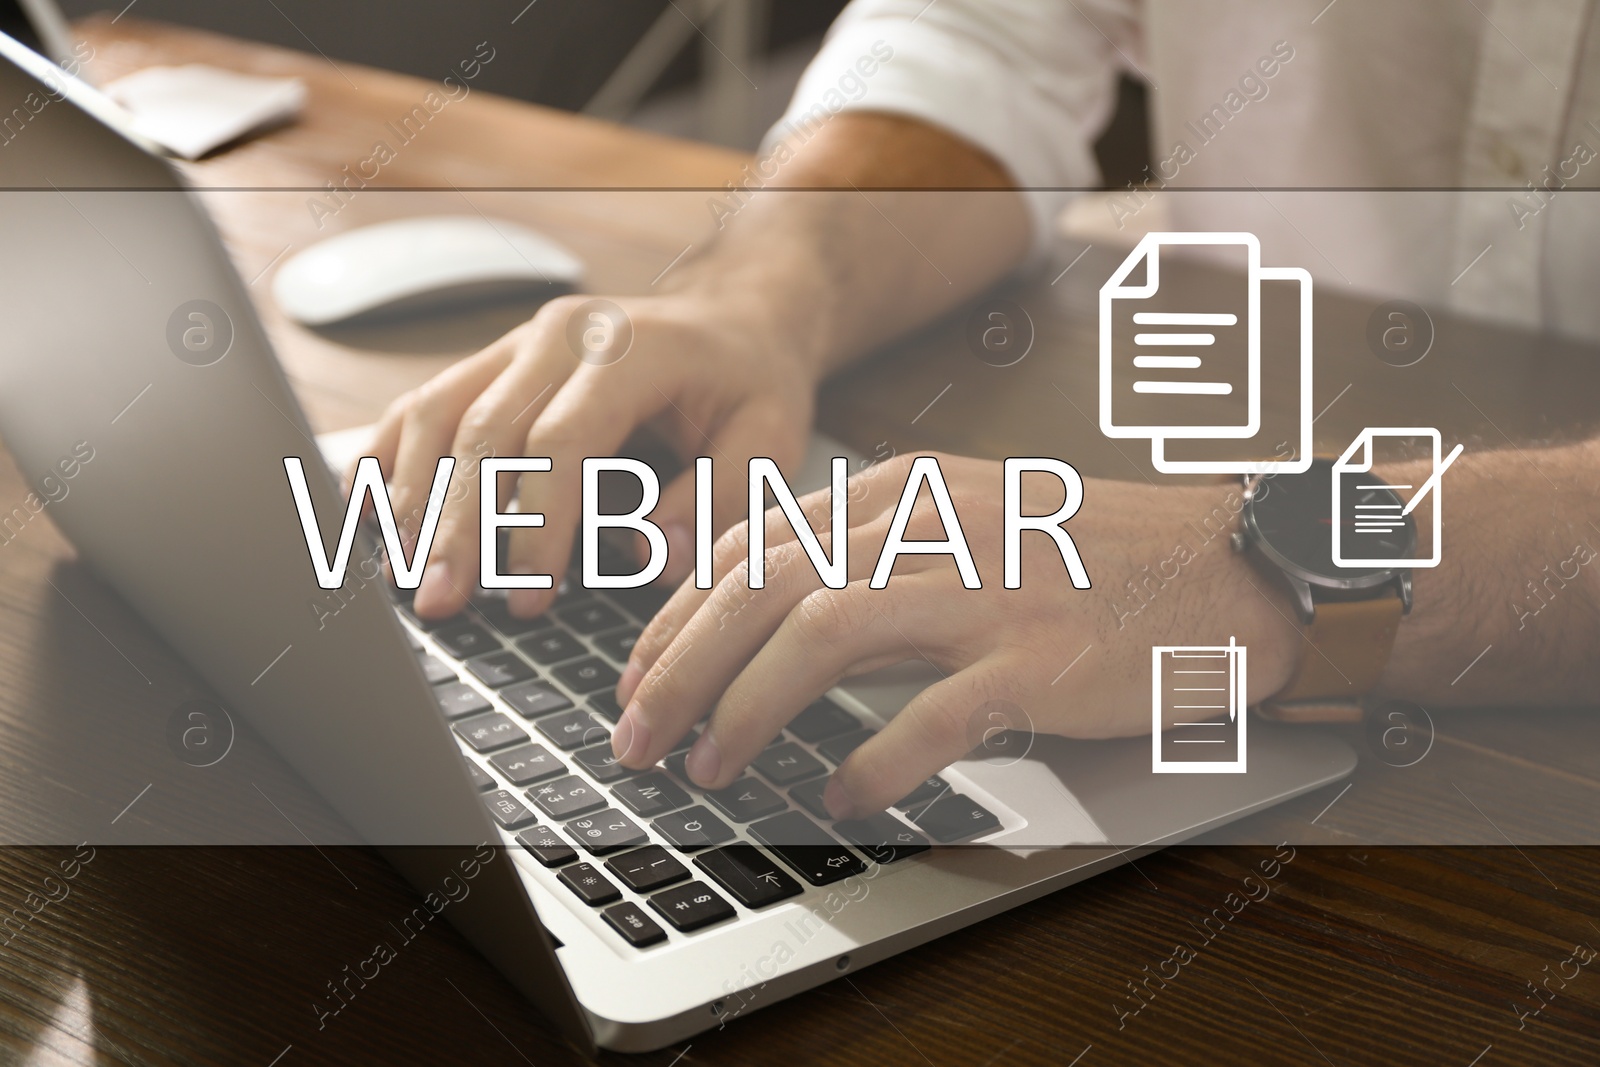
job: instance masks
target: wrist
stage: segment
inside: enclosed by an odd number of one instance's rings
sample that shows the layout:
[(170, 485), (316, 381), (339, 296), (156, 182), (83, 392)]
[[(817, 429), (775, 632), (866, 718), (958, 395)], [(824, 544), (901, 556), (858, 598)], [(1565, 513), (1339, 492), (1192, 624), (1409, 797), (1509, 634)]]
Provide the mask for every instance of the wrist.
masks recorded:
[(672, 314), (701, 327), (712, 326), (744, 356), (768, 366), (780, 362), (814, 391), (833, 368), (831, 335), (824, 312), (826, 294), (818, 287), (794, 282), (791, 273), (721, 263), (714, 254), (692, 265), (676, 285), (658, 298), (672, 308)]
[(1151, 643), (1179, 645), (1226, 645), (1231, 638), (1246, 649), (1248, 702), (1255, 704), (1283, 689), (1298, 670), (1301, 656), (1308, 653), (1289, 593), (1280, 580), (1250, 562), (1251, 553), (1235, 550), (1232, 539), (1243, 503), (1239, 489), (1217, 483), (1207, 486), (1165, 487), (1148, 492), (1148, 518), (1160, 513), (1162, 520), (1148, 524), (1169, 531), (1155, 536), (1150, 547), (1170, 553), (1154, 571), (1146, 570), (1164, 593), (1170, 586), (1178, 595), (1167, 594), (1155, 602), (1168, 604), (1161, 631)]
[(1253, 564), (1249, 552), (1236, 550), (1230, 537), (1217, 537), (1203, 549), (1202, 563), (1210, 577), (1208, 597), (1204, 598), (1205, 611), (1216, 611), (1219, 617), (1233, 620), (1237, 641), (1248, 649), (1248, 670), (1247, 679), (1249, 702), (1255, 705), (1283, 690), (1297, 673), (1303, 655), (1316, 655), (1297, 620), (1293, 599), (1280, 578)]
[[(1455, 588), (1462, 575), (1458, 574), (1454, 559), (1441, 554), (1441, 566), (1434, 568), (1418, 568), (1412, 571), (1412, 607), (1399, 625), (1394, 646), (1374, 693), (1385, 697), (1406, 698), (1413, 696), (1408, 686), (1421, 650), (1425, 654), (1448, 643), (1449, 637), (1463, 629), (1464, 618), (1456, 611), (1446, 610), (1440, 602), (1440, 587)], [(1431, 472), (1431, 464), (1419, 462), (1386, 466), (1380, 473), (1389, 484), (1413, 486), (1422, 484)], [(1426, 559), (1433, 551), (1433, 531), (1431, 522), (1417, 521), (1416, 526), (1416, 555)], [(1456, 481), (1460, 481), (1462, 472), (1455, 472)], [(1409, 500), (1410, 493), (1401, 493)]]
[(1230, 579), (1240, 603), (1238, 615), (1243, 621), (1239, 641), (1250, 649), (1248, 679), (1250, 704), (1258, 704), (1283, 691), (1297, 674), (1303, 657), (1317, 654), (1306, 638), (1302, 628), (1295, 618), (1290, 598), (1277, 582), (1261, 574), (1240, 554), (1227, 550), (1232, 573)]

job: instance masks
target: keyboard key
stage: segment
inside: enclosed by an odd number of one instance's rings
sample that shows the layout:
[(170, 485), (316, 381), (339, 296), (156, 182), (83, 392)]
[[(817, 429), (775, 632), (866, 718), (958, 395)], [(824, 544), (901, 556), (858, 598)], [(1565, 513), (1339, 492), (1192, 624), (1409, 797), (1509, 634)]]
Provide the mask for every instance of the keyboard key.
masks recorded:
[(580, 641), (560, 629), (525, 637), (518, 641), (518, 646), (536, 662), (541, 665), (550, 665), (585, 654), (586, 650)]
[(787, 808), (786, 801), (758, 779), (747, 776), (736, 781), (724, 789), (706, 792), (705, 796), (712, 804), (735, 821), (748, 822)]
[(637, 627), (629, 627), (593, 638), (592, 642), (596, 649), (617, 663), (626, 663), (636, 642), (642, 631)]
[(558, 878), (586, 904), (598, 906), (614, 902), (621, 898), (621, 892), (591, 864), (584, 862), (568, 866), (559, 872)]
[(614, 785), (610, 792), (635, 814), (643, 817), (652, 818), (689, 804), (690, 796), (661, 771), (650, 771)]
[(792, 720), (789, 724), (789, 730), (804, 741), (815, 744), (828, 738), (860, 729), (862, 725), (853, 715), (826, 699), (816, 701)]
[(567, 823), (565, 829), (568, 835), (588, 851), (596, 855), (603, 855), (644, 844), (649, 840), (646, 833), (628, 817), (617, 810), (609, 808), (598, 813), (573, 820)]
[(609, 731), (593, 716), (584, 710), (572, 710), (540, 718), (534, 725), (540, 732), (564, 751), (569, 751), (609, 740)]
[(473, 606), (489, 625), (504, 636), (513, 638), (554, 626), (554, 619), (547, 613), (531, 619), (514, 618), (509, 612), (506, 600), (499, 597), (486, 597), (473, 602)]
[(612, 753), (611, 745), (607, 742), (577, 751), (572, 757), (579, 766), (602, 784), (617, 782), (638, 772), (622, 765)]
[(570, 700), (548, 683), (535, 680), (511, 686), (501, 691), (498, 695), (521, 715), (530, 719), (568, 709), (573, 706)]
[(606, 590), (606, 595), (610, 600), (630, 613), (641, 623), (647, 623), (664, 606), (673, 591), (671, 587), (656, 586), (652, 585), (633, 589)]
[(828, 739), (817, 745), (817, 752), (836, 765), (842, 764), (850, 753), (875, 734), (873, 730), (864, 729)]
[(517, 841), (544, 866), (550, 868), (559, 867), (576, 859), (577, 854), (571, 846), (546, 827), (536, 826), (516, 834)]
[(863, 862), (824, 830), (800, 812), (791, 811), (754, 823), (749, 827), (752, 834), (813, 885), (826, 885), (866, 869)]
[(626, 886), (638, 893), (649, 893), (690, 877), (687, 868), (660, 846), (652, 845), (607, 860), (606, 867)]
[(633, 947), (642, 948), (665, 940), (667, 936), (664, 930), (635, 903), (624, 901), (606, 909), (601, 913), (607, 922)]
[(666, 890), (649, 898), (651, 906), (681, 932), (689, 932), (735, 917), (734, 908), (719, 897), (703, 883), (695, 881)]
[(927, 850), (930, 846), (925, 837), (887, 813), (876, 813), (863, 819), (842, 821), (835, 824), (834, 829), (839, 835), (862, 850), (876, 863), (887, 864)]
[(908, 811), (920, 807), (950, 791), (950, 785), (937, 774), (927, 779), (899, 801), (894, 806), (902, 811)]
[(443, 714), (448, 718), (455, 719), (491, 710), (492, 706), (488, 700), (474, 689), (458, 681), (454, 681), (434, 686), (433, 693)]
[(422, 619), (417, 616), (412, 606), (415, 591), (407, 590), (395, 590), (399, 594), (395, 600), (395, 606), (412, 624), (426, 632), (448, 624), (457, 617), (442, 619)]
[(491, 756), (490, 763), (516, 786), (529, 785), (568, 773), (566, 766), (543, 746), (535, 744), (529, 744)]
[(550, 819), (568, 819), (605, 806), (605, 798), (596, 788), (573, 774), (526, 790), (526, 794)]
[(579, 695), (609, 689), (615, 689), (620, 673), (599, 658), (592, 656), (554, 668), (554, 678)]
[(510, 718), (499, 712), (491, 713), (459, 722), (454, 725), (454, 731), (476, 751), (482, 753), (529, 741), (527, 733)]
[(458, 680), (458, 676), (451, 666), (437, 657), (424, 653), (418, 657), (425, 676), (430, 685), (437, 685)]
[(619, 721), (623, 711), (622, 707), (616, 701), (614, 693), (608, 689), (588, 696), (587, 704), (590, 709), (615, 725)]
[(826, 768), (820, 761), (793, 742), (787, 742), (765, 750), (752, 761), (752, 766), (774, 785), (785, 786), (826, 772)]
[(516, 829), (536, 821), (536, 816), (512, 793), (506, 790), (497, 790), (484, 796), (484, 800), (490, 812), (501, 827), (508, 830)]
[(674, 774), (681, 781), (693, 785), (686, 773), (685, 764), (688, 750), (683, 750), (675, 750), (661, 760), (661, 764)]
[(748, 844), (734, 844), (703, 854), (695, 860), (696, 865), (739, 902), (752, 909), (764, 907), (802, 892), (802, 887), (760, 849)]
[(698, 805), (687, 809), (658, 817), (653, 822), (654, 827), (676, 847), (682, 852), (692, 852), (727, 842), (735, 837), (735, 831), (705, 807)]
[(485, 629), (469, 619), (462, 618), (447, 623), (431, 631), (431, 635), (450, 654), (459, 659), (464, 659), (480, 654), (497, 650), (501, 647), (498, 641)]
[(556, 611), (558, 618), (575, 632), (585, 635), (593, 634), (622, 625), (626, 621), (621, 614), (608, 606), (597, 601), (588, 601), (582, 604)]
[(826, 821), (832, 819), (823, 803), (822, 796), (828, 779), (820, 778), (802, 784), (789, 790), (789, 797), (816, 818)]
[(536, 672), (515, 651), (504, 650), (466, 660), (466, 667), (483, 683), (495, 689), (533, 678)]
[(487, 773), (479, 764), (471, 760), (466, 761), (474, 786), (480, 791), (496, 788), (499, 788), (494, 778)]
[(999, 828), (1000, 822), (995, 815), (963, 794), (947, 793), (918, 813), (913, 820), (918, 827), (940, 842), (948, 843), (984, 834)]

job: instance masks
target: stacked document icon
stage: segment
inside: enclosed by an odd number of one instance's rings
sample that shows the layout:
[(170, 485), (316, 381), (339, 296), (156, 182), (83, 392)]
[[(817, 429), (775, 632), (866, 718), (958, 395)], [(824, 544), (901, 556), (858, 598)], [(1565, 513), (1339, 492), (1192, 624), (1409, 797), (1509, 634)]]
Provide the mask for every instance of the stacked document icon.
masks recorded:
[[(1301, 473), (1311, 464), (1312, 279), (1305, 269), (1262, 267), (1259, 240), (1248, 232), (1147, 234), (1100, 290), (1100, 425), (1111, 438), (1148, 438), (1152, 443), (1152, 463), (1161, 472), (1222, 474)], [(1291, 454), (1285, 458), (1274, 445), (1257, 449), (1255, 459), (1177, 460), (1166, 457), (1166, 440), (1249, 440), (1262, 431), (1262, 282), (1293, 285), (1299, 296), (1298, 364), (1299, 392)], [(1222, 283), (1205, 286), (1162, 286), (1162, 260), (1175, 249), (1205, 253), (1207, 259), (1226, 268)]]
[(1152, 769), (1154, 773), (1246, 773), (1247, 694), (1245, 681), (1246, 649), (1231, 638), (1227, 646), (1155, 646), (1152, 651)]

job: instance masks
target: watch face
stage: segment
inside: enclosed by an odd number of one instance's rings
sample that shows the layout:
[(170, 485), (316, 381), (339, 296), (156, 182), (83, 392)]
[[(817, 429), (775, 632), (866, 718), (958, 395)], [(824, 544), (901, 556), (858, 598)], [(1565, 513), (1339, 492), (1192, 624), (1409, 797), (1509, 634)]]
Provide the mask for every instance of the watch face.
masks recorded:
[(1337, 567), (1332, 560), (1332, 523), (1340, 520), (1342, 548), (1347, 559), (1382, 559), (1412, 556), (1416, 539), (1415, 525), (1411, 517), (1398, 517), (1404, 501), (1373, 472), (1344, 472), (1341, 476), (1341, 516), (1332, 516), (1332, 462), (1318, 459), (1305, 474), (1268, 477), (1257, 483), (1250, 507), (1257, 540), (1283, 560), (1310, 575), (1348, 581), (1389, 573), (1388, 567)]

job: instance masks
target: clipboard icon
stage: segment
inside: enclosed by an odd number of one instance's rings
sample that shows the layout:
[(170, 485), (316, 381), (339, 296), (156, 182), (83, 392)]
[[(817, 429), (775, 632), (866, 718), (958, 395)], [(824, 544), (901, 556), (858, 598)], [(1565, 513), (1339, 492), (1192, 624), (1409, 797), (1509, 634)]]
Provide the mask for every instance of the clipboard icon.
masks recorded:
[(1157, 646), (1152, 649), (1152, 773), (1247, 773), (1247, 735), (1246, 648), (1231, 638), (1227, 646)]
[[(1335, 462), (1331, 481), (1332, 559), (1336, 566), (1351, 568), (1431, 568), (1440, 565), (1442, 549), (1442, 475), (1465, 448), (1460, 443), (1446, 456), (1442, 456), (1442, 439), (1439, 429), (1418, 427), (1365, 428)], [(1431, 440), (1431, 465), (1429, 475), (1420, 486), (1387, 486), (1374, 479), (1370, 485), (1361, 484), (1358, 478), (1346, 487), (1344, 476), (1372, 471), (1375, 442), (1383, 438)], [(1382, 557), (1362, 554), (1361, 539), (1380, 538), (1403, 527), (1405, 518), (1425, 502), (1431, 506), (1431, 554), (1425, 557), (1420, 555)], [(1370, 490), (1413, 489), (1410, 500), (1402, 505), (1372, 497)]]

